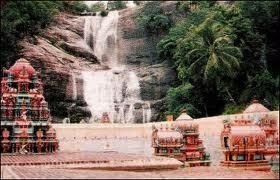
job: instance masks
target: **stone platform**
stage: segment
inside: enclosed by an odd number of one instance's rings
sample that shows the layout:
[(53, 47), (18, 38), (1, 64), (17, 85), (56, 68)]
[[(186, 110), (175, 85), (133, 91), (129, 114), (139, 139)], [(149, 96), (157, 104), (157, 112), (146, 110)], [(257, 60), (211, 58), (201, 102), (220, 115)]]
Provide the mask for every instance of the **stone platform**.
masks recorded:
[(6, 179), (215, 179), (213, 178), (222, 179), (276, 179), (278, 178), (277, 174), (271, 172), (243, 170), (233, 170), (228, 168), (222, 167), (201, 167), (185, 168), (181, 168), (174, 170), (161, 170), (145, 172), (125, 171), (112, 171), (100, 170), (82, 169), (84, 170), (76, 169), (60, 169), (55, 167), (39, 166), (36, 167), (32, 166), (5, 166), (1, 168), (1, 178)]
[(147, 157), (143, 155), (130, 154), (126, 154), (113, 152), (86, 152), (66, 153), (62, 153), (39, 155), (1, 155), (1, 166), (28, 166), (32, 167), (41, 166), (49, 166), (57, 168), (66, 168), (91, 169), (114, 170), (143, 170), (166, 169), (176, 169), (184, 164), (173, 158), (159, 157)]

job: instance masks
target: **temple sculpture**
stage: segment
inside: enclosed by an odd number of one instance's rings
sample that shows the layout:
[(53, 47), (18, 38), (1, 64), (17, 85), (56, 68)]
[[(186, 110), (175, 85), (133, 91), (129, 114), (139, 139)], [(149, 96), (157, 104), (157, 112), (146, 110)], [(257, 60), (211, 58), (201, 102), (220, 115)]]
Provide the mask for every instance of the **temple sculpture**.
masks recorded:
[(56, 136), (56, 132), (51, 126), (51, 119), (47, 103), (43, 95), (43, 84), (38, 74), (28, 61), (22, 58), (21, 58), (8, 70), (3, 70), (3, 77), (1, 81), (1, 148), (1, 153), (51, 153), (58, 150), (58, 141)]
[(152, 136), (152, 145), (154, 149), (154, 154), (159, 156), (163, 156), (172, 157), (184, 162), (186, 166), (209, 166), (210, 164), (209, 155), (205, 151), (202, 140), (199, 137), (198, 124), (194, 123), (192, 118), (186, 114), (186, 110), (183, 110), (181, 115), (177, 118), (175, 122), (171, 123), (171, 127), (166, 126), (164, 129), (162, 125), (158, 130), (154, 125)]
[(110, 121), (109, 116), (107, 112), (103, 112), (102, 114), (101, 121), (99, 122), (104, 123), (110, 123)]
[(279, 136), (278, 131), (279, 133), (279, 128), (277, 120), (278, 118), (270, 114), (271, 115), (267, 114), (271, 111), (268, 109), (260, 103), (259, 102), (258, 100), (254, 99), (252, 102), (243, 112), (244, 115), (251, 114), (251, 116), (256, 117), (256, 119), (253, 123), (257, 125), (265, 132), (266, 139), (265, 146), (266, 144), (266, 149), (265, 156), (267, 160), (272, 161), (273, 158), (279, 154)]
[(183, 109), (180, 116), (176, 119), (175, 123), (175, 127), (176, 125), (178, 131), (183, 135), (183, 148), (182, 146), (181, 150), (183, 153), (185, 164), (188, 166), (209, 166), (211, 162), (210, 162), (209, 158), (210, 156), (209, 154), (205, 152), (205, 147), (203, 146), (203, 142), (199, 137), (199, 126), (193, 119), (193, 118), (188, 115), (186, 109)]
[(232, 121), (224, 121), (224, 128), (221, 133), (221, 145), (225, 160), (221, 161), (221, 165), (227, 167), (244, 169), (255, 170), (270, 170), (270, 166), (265, 158), (266, 148), (265, 144), (266, 142), (266, 137), (265, 133), (259, 126), (254, 124), (252, 120), (248, 120), (243, 118), (239, 119), (236, 119)]
[(183, 154), (181, 150), (181, 149), (183, 145), (183, 137), (181, 133), (177, 131), (174, 130), (174, 127), (169, 127), (167, 124), (165, 128), (164, 129), (162, 125), (161, 126), (159, 130), (155, 127), (153, 127), (152, 140), (152, 145), (154, 149), (154, 155), (159, 156), (165, 156), (178, 159), (179, 160), (184, 161)]

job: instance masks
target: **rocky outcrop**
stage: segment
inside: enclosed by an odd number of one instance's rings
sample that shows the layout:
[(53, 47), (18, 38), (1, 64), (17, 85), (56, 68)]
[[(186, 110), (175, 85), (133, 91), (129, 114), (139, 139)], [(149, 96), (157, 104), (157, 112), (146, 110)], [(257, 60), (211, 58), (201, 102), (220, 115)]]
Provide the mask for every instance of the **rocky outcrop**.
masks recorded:
[[(45, 86), (45, 90), (44, 95), (49, 104), (52, 116), (55, 122), (61, 122), (63, 118), (74, 116), (78, 114), (86, 118), (90, 117), (90, 112), (84, 99), (83, 90), (83, 80), (80, 75), (82, 70), (91, 70), (104, 69), (109, 68), (100, 63), (89, 46), (84, 42), (84, 17), (64, 13), (60, 13), (52, 24), (35, 37), (25, 39), (18, 44), (22, 51), (20, 56), (30, 61), (33, 67), (42, 74), (42, 79)], [(134, 16), (139, 7), (132, 9), (125, 9), (119, 12), (118, 31), (118, 59), (136, 72), (140, 80), (141, 98), (145, 101), (149, 101), (152, 113), (152, 121), (158, 121), (161, 113), (164, 111), (164, 98), (168, 89), (174, 81), (176, 76), (175, 72), (168, 63), (162, 61), (158, 58), (156, 46), (161, 38), (161, 36), (147, 34), (144, 30), (138, 27)], [(138, 103), (134, 105), (139, 118), (135, 121), (141, 124), (140, 120), (143, 115), (143, 110)], [(163, 9), (165, 8), (167, 13), (176, 7), (170, 2), (163, 5)]]
[(164, 98), (169, 87), (174, 83), (176, 75), (173, 69), (166, 63), (162, 63), (158, 64), (152, 65), (142, 69), (140, 67), (139, 72), (140, 82), (141, 92), (141, 96), (143, 100), (156, 100)]
[[(54, 121), (58, 121), (65, 117), (76, 111), (70, 111), (70, 107), (77, 102), (77, 99), (83, 99), (82, 79), (79, 78), (79, 74), (82, 69), (94, 69), (101, 68), (98, 60), (89, 47), (83, 42), (83, 26), (84, 20), (80, 17), (67, 14), (60, 14), (50, 26), (37, 36), (32, 38), (26, 38), (18, 44), (21, 48), (21, 56), (29, 60), (33, 67), (42, 74), (42, 78), (45, 88), (44, 94), (49, 105)], [(77, 82), (77, 98), (74, 100), (73, 79), (74, 74)], [(75, 106), (79, 111), (84, 110), (84, 114), (88, 115), (88, 111), (85, 107), (81, 108), (79, 106)]]
[[(140, 80), (140, 92), (142, 100), (151, 102), (151, 108), (152, 114), (151, 121), (160, 121), (160, 114), (163, 114), (164, 108), (164, 98), (168, 89), (174, 82), (176, 77), (176, 73), (167, 62), (162, 62), (162, 60), (158, 58), (156, 46), (159, 41), (162, 37), (161, 36), (148, 34), (142, 29), (138, 27), (135, 17), (136, 14), (140, 7), (133, 9), (127, 9), (120, 11), (120, 16), (118, 28), (119, 28), (119, 45), (121, 50), (119, 54), (121, 59), (123, 59), (128, 66), (136, 71), (138, 76)], [(171, 11), (176, 7), (174, 2), (167, 2), (162, 4), (162, 8), (167, 14)]]

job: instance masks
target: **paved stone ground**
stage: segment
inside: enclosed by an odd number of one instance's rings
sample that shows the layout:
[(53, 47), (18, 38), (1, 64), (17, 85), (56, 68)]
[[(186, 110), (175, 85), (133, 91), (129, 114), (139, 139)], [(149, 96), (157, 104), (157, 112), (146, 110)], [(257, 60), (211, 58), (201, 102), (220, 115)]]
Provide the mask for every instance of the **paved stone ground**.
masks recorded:
[(59, 164), (84, 163), (105, 163), (111, 161), (128, 161), (140, 159), (148, 159), (144, 155), (128, 154), (113, 152), (76, 152), (68, 153), (64, 152), (61, 152), (53, 154), (34, 155), (30, 154), (24, 155), (1, 155), (1, 165), (33, 165), (50, 164), (54, 164), (61, 163)]
[(200, 167), (186, 168), (174, 170), (162, 171), (137, 172), (131, 171), (114, 171), (92, 170), (64, 169), (58, 169), (48, 168), (43, 166), (39, 167), (19, 166), (6, 166), (3, 173), (3, 179), (41, 179), (76, 179), (74, 178), (83, 179), (105, 178), (112, 179), (119, 179), (123, 178), (128, 179), (133, 179), (140, 178), (138, 179), (154, 178), (167, 179), (165, 178), (188, 179), (195, 179), (193, 178), (206, 179), (216, 178), (223, 179), (277, 179), (276, 175), (271, 172), (253, 171), (237, 170), (233, 170), (222, 167)]

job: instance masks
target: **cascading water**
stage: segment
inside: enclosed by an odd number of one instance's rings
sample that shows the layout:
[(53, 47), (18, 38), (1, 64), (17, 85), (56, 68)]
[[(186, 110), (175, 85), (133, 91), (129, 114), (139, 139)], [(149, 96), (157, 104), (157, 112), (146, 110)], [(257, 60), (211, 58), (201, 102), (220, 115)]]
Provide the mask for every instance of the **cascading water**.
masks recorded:
[(72, 79), (73, 87), (72, 85), (73, 91), (72, 99), (75, 100), (77, 99), (77, 87), (76, 76), (73, 72), (72, 75)]
[(85, 17), (84, 35), (84, 39), (87, 45), (91, 47), (94, 53), (103, 64), (109, 67), (109, 70), (91, 71), (83, 72), (82, 74), (84, 81), (84, 96), (92, 114), (91, 122), (95, 122), (101, 118), (104, 112), (108, 113), (110, 121), (116, 123), (135, 123), (136, 114), (139, 107), (137, 109), (134, 107), (141, 105), (140, 112), (142, 108), (142, 123), (149, 122), (151, 118), (151, 111), (149, 102), (142, 101), (140, 97), (140, 87), (138, 78), (134, 72), (126, 68), (126, 66), (118, 59), (118, 39), (117, 34), (118, 18), (119, 16), (118, 11), (110, 11), (107, 17), (95, 16), (91, 16)]

